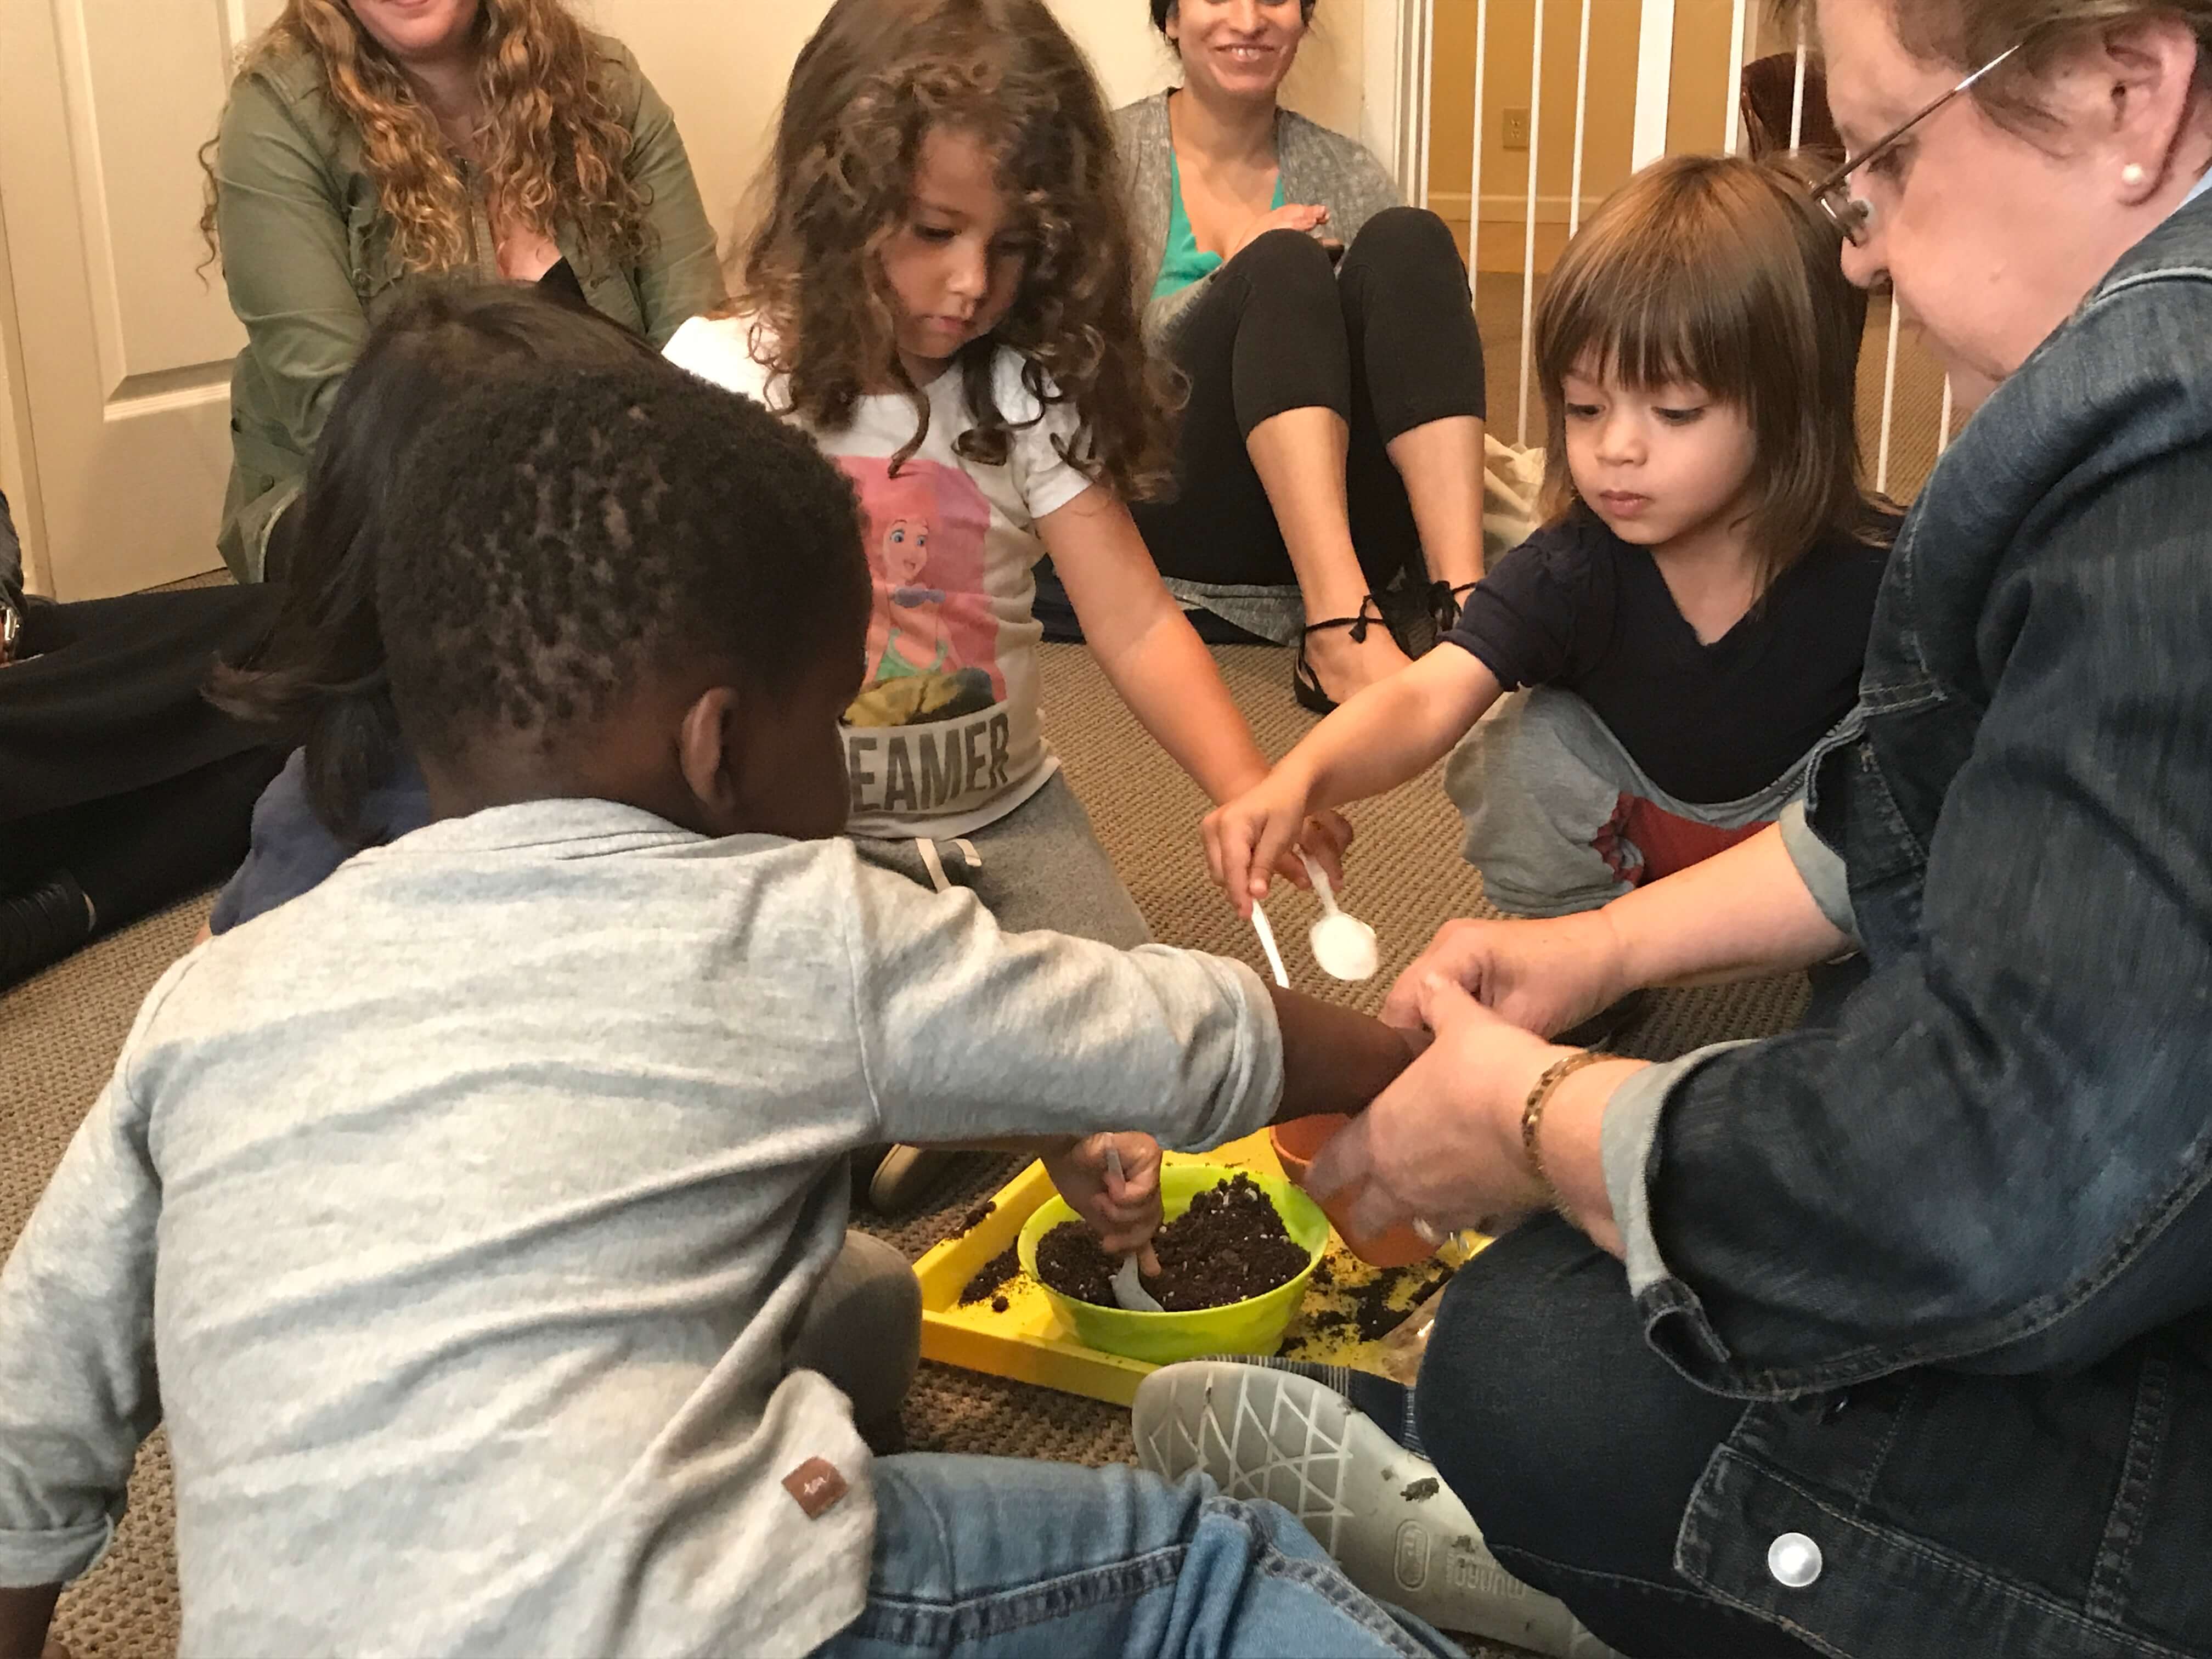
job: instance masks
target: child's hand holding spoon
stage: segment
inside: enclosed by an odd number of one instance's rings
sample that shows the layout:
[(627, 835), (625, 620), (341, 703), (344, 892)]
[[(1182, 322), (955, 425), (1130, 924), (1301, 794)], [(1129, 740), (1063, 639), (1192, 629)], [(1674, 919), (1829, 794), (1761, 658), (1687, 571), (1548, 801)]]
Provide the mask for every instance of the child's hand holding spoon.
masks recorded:
[(1133, 1133), (1094, 1134), (1042, 1159), (1048, 1174), (1066, 1203), (1098, 1237), (1107, 1252), (1128, 1256), (1123, 1270), (1133, 1283), (1137, 1267), (1157, 1277), (1161, 1267), (1149, 1242), (1162, 1221), (1159, 1189), (1160, 1152), (1157, 1142), (1146, 1134)]
[[(1160, 1263), (1150, 1243), (1125, 1255), (1112, 1280), (1116, 1300), (1125, 1310), (1164, 1313), (1164, 1308), (1142, 1285), (1139, 1269), (1157, 1278), (1160, 1271)], [(1109, 1194), (1115, 1188), (1126, 1188), (1127, 1179), (1119, 1150), (1109, 1140), (1105, 1154)]]

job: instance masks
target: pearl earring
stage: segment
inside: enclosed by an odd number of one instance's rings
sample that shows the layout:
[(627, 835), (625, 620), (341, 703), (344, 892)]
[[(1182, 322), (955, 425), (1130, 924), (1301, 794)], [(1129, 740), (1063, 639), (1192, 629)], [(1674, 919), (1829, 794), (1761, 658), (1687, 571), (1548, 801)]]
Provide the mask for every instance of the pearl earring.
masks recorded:
[(2140, 164), (2130, 162), (2123, 167), (2121, 175), (2122, 184), (2130, 188), (2140, 187), (2146, 179), (2146, 171)]

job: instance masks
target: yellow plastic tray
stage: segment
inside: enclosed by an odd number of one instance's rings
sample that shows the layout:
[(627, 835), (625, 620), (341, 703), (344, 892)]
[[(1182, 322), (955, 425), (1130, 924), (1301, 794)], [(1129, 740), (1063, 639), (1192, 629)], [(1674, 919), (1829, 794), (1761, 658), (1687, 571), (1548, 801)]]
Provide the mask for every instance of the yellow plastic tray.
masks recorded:
[[(994, 1195), (993, 1210), (975, 1226), (937, 1245), (915, 1265), (923, 1297), (922, 1353), (928, 1359), (1126, 1405), (1154, 1365), (1100, 1352), (1079, 1342), (1060, 1320), (1036, 1281), (1021, 1273), (1002, 1288), (1006, 1311), (996, 1312), (988, 1299), (963, 1308), (957, 1299), (968, 1283), (989, 1260), (1013, 1245), (1024, 1223), (1054, 1191), (1041, 1164), (1031, 1164)], [(1374, 1360), (1380, 1344), (1358, 1340), (1348, 1332), (1326, 1338), (1307, 1329), (1315, 1313), (1349, 1304), (1350, 1293), (1379, 1276), (1333, 1239), (1327, 1255), (1333, 1285), (1313, 1285), (1286, 1345), (1304, 1357), (1354, 1365)], [(1166, 1161), (1225, 1164), (1279, 1177), (1283, 1172), (1264, 1131), (1193, 1158), (1170, 1152)], [(1444, 1258), (1456, 1265), (1472, 1250), (1453, 1249)], [(1419, 1273), (1407, 1275), (1407, 1298), (1419, 1283)]]

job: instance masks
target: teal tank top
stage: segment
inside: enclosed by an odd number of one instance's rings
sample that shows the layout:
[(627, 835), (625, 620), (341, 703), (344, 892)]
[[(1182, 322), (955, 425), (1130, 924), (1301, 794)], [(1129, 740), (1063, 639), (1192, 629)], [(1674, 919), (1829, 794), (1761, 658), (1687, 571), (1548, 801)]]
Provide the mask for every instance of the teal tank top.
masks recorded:
[[(1180, 185), (1179, 165), (1170, 149), (1171, 214), (1163, 260), (1152, 295), (1154, 301), (1170, 295), (1210, 275), (1224, 263), (1222, 256), (1199, 249), (1185, 207)], [(1270, 210), (1285, 206), (1284, 185), (1279, 168)]]

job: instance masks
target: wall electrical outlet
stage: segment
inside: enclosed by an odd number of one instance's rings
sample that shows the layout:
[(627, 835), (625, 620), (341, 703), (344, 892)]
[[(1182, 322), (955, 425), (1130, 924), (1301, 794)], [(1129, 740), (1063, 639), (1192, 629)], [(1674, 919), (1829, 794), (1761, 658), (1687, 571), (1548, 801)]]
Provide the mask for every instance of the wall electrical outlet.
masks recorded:
[(1530, 110), (1525, 107), (1507, 107), (1503, 112), (1503, 131), (1502, 147), (1508, 151), (1527, 152), (1530, 146)]

